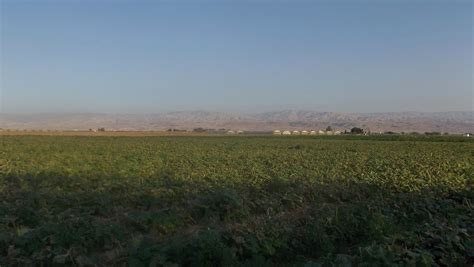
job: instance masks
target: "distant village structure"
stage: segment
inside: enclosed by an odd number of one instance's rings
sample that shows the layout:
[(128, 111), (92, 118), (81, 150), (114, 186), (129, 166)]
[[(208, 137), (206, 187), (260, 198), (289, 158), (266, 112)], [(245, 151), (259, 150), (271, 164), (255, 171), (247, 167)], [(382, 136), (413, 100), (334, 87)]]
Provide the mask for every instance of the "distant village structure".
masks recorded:
[[(320, 130), (300, 130), (302, 131), (296, 130), (286, 130), (282, 131), (278, 129), (273, 130), (273, 135), (341, 135), (343, 131), (338, 130), (334, 131), (330, 128), (328, 126), (328, 129)], [(347, 133), (347, 131), (344, 132)]]
[(236, 130), (238, 131), (233, 130), (229, 130), (228, 129), (227, 134), (235, 135), (236, 134), (244, 134), (244, 131), (242, 130)]

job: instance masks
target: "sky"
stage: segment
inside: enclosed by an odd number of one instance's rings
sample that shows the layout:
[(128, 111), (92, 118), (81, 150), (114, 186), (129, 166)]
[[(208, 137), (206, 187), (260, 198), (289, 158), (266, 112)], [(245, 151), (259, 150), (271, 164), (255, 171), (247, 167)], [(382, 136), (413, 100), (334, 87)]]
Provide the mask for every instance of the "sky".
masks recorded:
[(288, 109), (309, 109), (319, 111), (350, 112), (449, 111), (472, 111), (474, 103), (473, 86), (473, 3), (469, 1), (354, 0), (350, 1), (278, 1), (264, 0), (220, 1), (202, 0), (186, 1), (66, 0), (46, 1), (0, 0), (0, 69), (0, 113), (86, 112), (123, 113), (148, 113), (179, 110), (260, 111)]

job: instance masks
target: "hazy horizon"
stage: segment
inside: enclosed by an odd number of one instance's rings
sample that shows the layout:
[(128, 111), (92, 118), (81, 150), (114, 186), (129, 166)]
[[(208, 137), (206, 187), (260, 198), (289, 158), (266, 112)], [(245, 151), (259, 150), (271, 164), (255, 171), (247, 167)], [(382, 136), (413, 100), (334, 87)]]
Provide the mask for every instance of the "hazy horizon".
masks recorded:
[(291, 2), (273, 1), (198, 1), (174, 3), (163, 1), (112, 2), (106, 1), (22, 1), (2, 0), (0, 4), (0, 59), (0, 113), (88, 113), (133, 114), (199, 110), (229, 112), (261, 112), (293, 109), (327, 112), (374, 113), (383, 112), (428, 112), (473, 111), (473, 5), (471, 1), (439, 1), (411, 3), (407, 1), (354, 1), (350, 2), (304, 1)]
[(272, 113), (293, 112), (327, 113), (340, 114), (427, 114), (427, 115), (431, 114), (470, 113), (474, 114), (474, 110), (463, 110), (441, 111), (416, 111), (412, 110), (400, 111), (384, 111), (362, 112), (338, 111), (332, 111), (312, 109), (298, 109), (289, 108), (285, 109), (273, 109), (251, 110), (232, 110), (194, 109), (172, 110), (149, 112), (105, 112), (69, 111), (63, 112), (59, 111), (43, 112), (0, 112), (0, 115), (14, 115), (23, 116), (46, 115), (137, 115), (135, 116), (144, 115), (154, 115), (180, 113), (190, 113), (197, 112), (221, 114), (231, 114), (236, 115)]

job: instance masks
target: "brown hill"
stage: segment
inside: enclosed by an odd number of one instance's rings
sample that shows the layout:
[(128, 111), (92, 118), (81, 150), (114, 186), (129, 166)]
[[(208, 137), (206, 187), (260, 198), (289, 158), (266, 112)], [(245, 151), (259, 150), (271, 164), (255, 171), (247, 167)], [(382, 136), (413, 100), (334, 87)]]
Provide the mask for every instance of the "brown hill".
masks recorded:
[(360, 127), (376, 132), (384, 131), (407, 132), (425, 132), (430, 131), (455, 133), (474, 132), (474, 112), (439, 112), (435, 113), (419, 112), (379, 113), (350, 113), (320, 112), (301, 110), (286, 110), (275, 112), (253, 113), (233, 113), (198, 111), (187, 111), (151, 114), (101, 114), (97, 113), (41, 114), (0, 114), (0, 128), (22, 130), (26, 129), (37, 130), (41, 129), (56, 130), (84, 130), (103, 127), (110, 130), (165, 130), (169, 128), (174, 128), (191, 130), (198, 127), (220, 129), (236, 129), (258, 131), (265, 131), (277, 129), (301, 130), (306, 129), (323, 129), (330, 125), (333, 129), (343, 130), (355, 127)]

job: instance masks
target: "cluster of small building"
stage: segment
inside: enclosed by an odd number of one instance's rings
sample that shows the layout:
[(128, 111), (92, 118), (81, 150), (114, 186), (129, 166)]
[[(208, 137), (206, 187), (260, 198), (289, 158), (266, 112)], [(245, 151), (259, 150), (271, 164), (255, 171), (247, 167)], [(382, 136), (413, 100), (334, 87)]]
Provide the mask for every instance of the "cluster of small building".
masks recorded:
[(273, 133), (275, 135), (340, 135), (341, 133), (341, 131), (335, 131), (317, 130), (319, 131), (313, 130), (301, 130), (303, 131), (293, 130), (294, 131), (286, 130), (282, 131), (278, 130), (274, 130)]

